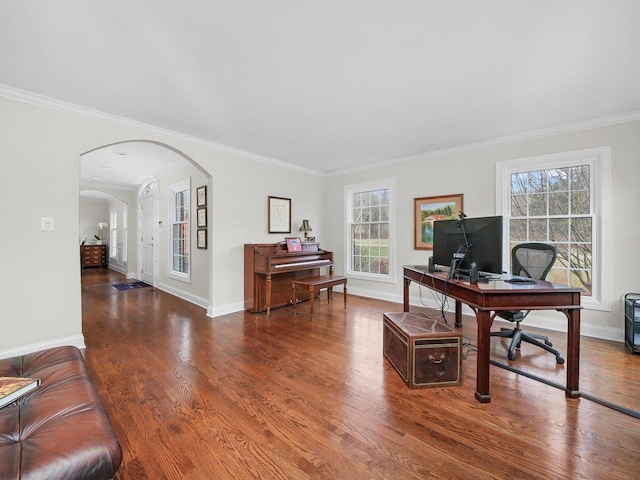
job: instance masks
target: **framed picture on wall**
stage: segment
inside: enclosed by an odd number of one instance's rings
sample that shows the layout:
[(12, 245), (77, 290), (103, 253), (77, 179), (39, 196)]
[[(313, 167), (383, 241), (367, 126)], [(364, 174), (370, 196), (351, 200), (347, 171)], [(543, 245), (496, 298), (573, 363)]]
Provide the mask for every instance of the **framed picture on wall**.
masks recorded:
[(207, 209), (206, 207), (204, 208), (198, 208), (197, 211), (197, 226), (198, 228), (202, 228), (207, 227)]
[(268, 196), (268, 229), (269, 233), (291, 233), (291, 199), (287, 198)]
[(450, 195), (414, 198), (414, 250), (424, 250), (433, 249), (433, 222), (439, 220), (455, 219), (459, 211), (463, 211), (463, 194), (454, 194)]
[(205, 186), (201, 186), (196, 189), (197, 195), (197, 207), (203, 207), (207, 205), (207, 187)]
[(197, 232), (197, 248), (202, 249), (207, 249), (207, 229), (198, 229)]

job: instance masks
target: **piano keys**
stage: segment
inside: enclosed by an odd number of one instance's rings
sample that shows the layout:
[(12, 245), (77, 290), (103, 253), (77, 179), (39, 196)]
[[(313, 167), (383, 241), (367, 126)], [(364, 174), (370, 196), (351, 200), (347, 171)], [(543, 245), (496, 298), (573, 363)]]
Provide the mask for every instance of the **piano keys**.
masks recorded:
[(321, 268), (328, 267), (330, 274), (333, 270), (333, 252), (322, 251), (308, 252), (287, 252), (286, 247), (282, 242), (274, 244), (244, 244), (244, 308), (252, 312), (265, 312), (269, 317), (270, 309), (292, 304), (292, 280), (319, 276)]

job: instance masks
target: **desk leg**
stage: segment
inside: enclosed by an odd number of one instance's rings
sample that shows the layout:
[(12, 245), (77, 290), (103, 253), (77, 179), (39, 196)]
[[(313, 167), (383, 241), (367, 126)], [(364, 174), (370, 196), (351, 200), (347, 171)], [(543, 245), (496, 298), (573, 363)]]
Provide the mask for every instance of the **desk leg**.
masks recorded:
[(462, 323), (462, 305), (461, 301), (457, 300), (455, 302), (455, 317), (454, 326), (457, 328), (462, 328), (463, 324)]
[(480, 403), (489, 403), (491, 400), (489, 392), (490, 386), (490, 377), (489, 373), (490, 361), (490, 344), (491, 316), (489, 311), (476, 310), (478, 343), (477, 346), (477, 383), (475, 397)]
[(411, 281), (411, 280), (405, 277), (404, 279), (404, 283), (403, 304), (403, 311), (405, 312), (409, 312), (409, 293), (410, 289), (409, 289)]
[(574, 398), (580, 397), (579, 386), (580, 341), (580, 309), (563, 310), (568, 319), (567, 360), (567, 376), (565, 394), (567, 397)]
[(347, 288), (346, 281), (343, 288), (344, 306), (345, 309), (347, 306)]

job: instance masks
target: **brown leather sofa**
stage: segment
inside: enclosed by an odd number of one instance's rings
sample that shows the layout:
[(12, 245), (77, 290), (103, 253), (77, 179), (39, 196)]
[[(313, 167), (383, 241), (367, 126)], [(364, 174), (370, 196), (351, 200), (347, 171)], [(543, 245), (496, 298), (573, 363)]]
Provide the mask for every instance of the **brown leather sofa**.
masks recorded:
[(36, 377), (41, 379), (41, 385), (37, 388), (14, 402), (0, 409), (0, 479), (104, 480), (113, 478), (122, 461), (122, 451), (80, 351), (74, 347), (58, 347), (39, 352), (0, 360), (0, 376)]

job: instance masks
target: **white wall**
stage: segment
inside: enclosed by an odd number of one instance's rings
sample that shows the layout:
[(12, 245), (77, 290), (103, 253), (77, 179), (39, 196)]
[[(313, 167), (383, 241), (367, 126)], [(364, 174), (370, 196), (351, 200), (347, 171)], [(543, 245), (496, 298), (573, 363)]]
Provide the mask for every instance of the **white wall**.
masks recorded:
[[(292, 198), (292, 223), (297, 230), (303, 218), (310, 219), (319, 236), (325, 230), (319, 219), (325, 207), (322, 202), (324, 178), (300, 170), (245, 156), (208, 144), (132, 122), (128, 123), (105, 116), (71, 114), (0, 96), (0, 156), (3, 160), (3, 174), (0, 178), (0, 214), (7, 227), (0, 238), (0, 262), (4, 272), (0, 280), (1, 301), (0, 306), (0, 358), (61, 344), (69, 344), (84, 347), (81, 324), (80, 268), (78, 259), (80, 155), (98, 147), (127, 140), (149, 140), (171, 146), (202, 166), (209, 178), (210, 223), (210, 315), (214, 316), (243, 309), (243, 243), (279, 242), (285, 235), (269, 235), (267, 225), (267, 199), (268, 195)], [(40, 217), (54, 217), (55, 231), (40, 232)]]
[[(500, 161), (611, 145), (612, 165), (612, 230), (604, 234), (611, 236), (611, 312), (584, 310), (582, 316), (582, 334), (623, 341), (623, 324), (622, 300), (626, 292), (640, 292), (640, 277), (636, 273), (640, 265), (640, 251), (637, 246), (640, 235), (640, 222), (634, 221), (634, 215), (640, 205), (638, 182), (640, 171), (640, 121), (610, 126), (591, 129), (548, 137), (434, 156), (426, 156), (361, 173), (346, 174), (329, 179), (324, 197), (327, 214), (344, 216), (343, 185), (390, 177), (396, 178), (397, 196), (397, 265), (426, 264), (431, 251), (413, 250), (413, 199), (420, 197), (463, 193), (465, 213), (470, 217), (492, 215), (496, 213), (495, 196), (495, 164)], [(353, 279), (349, 281), (349, 292), (402, 302), (402, 275), (398, 272), (396, 283), (392, 285)], [(538, 314), (543, 318), (536, 319), (549, 328), (566, 329), (566, 321), (559, 313)], [(339, 244), (345, 236), (344, 222), (328, 222), (326, 217), (325, 222), (330, 228), (330, 243)], [(345, 256), (340, 252), (336, 257), (336, 271), (344, 271)], [(412, 287), (413, 302), (418, 303), (418, 290)]]
[[(208, 184), (208, 177), (192, 164), (184, 168), (163, 177), (158, 177), (159, 187), (159, 219), (161, 226), (158, 230), (158, 257), (159, 273), (158, 278), (159, 288), (172, 293), (206, 308), (209, 304), (210, 284), (209, 274), (210, 266), (210, 249), (198, 249), (196, 245), (197, 220), (196, 213), (196, 188)], [(191, 191), (191, 230), (190, 282), (186, 283), (175, 279), (168, 276), (170, 248), (170, 238), (171, 228), (169, 207), (170, 209), (170, 185), (186, 178), (190, 179)], [(212, 192), (207, 192), (209, 198)]]
[(98, 234), (98, 223), (103, 222), (109, 223), (109, 204), (104, 200), (80, 200), (79, 223), (80, 240), (79, 244), (84, 241), (88, 244), (96, 240), (94, 236)]

